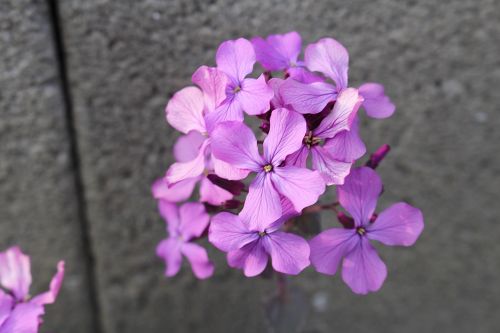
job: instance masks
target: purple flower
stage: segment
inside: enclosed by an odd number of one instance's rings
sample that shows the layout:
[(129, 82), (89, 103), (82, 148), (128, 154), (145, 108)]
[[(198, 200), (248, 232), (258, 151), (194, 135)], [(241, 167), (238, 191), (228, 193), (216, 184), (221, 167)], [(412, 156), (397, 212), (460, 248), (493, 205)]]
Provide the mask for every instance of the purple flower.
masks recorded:
[(49, 290), (30, 299), (28, 295), (32, 279), (30, 269), (30, 261), (29, 257), (22, 253), (18, 247), (13, 247), (4, 252), (0, 253), (0, 282), (2, 289), (0, 289), (0, 333), (34, 333), (38, 332), (39, 327), (42, 322), (41, 317), (44, 313), (44, 305), (53, 303), (58, 295), (64, 276), (64, 262), (59, 262), (57, 266), (57, 272), (51, 281)]
[(305, 207), (314, 204), (325, 189), (325, 184), (319, 172), (288, 165), (283, 167), (282, 163), (288, 155), (296, 151), (301, 147), (306, 128), (305, 120), (300, 114), (281, 108), (273, 111), (270, 120), (270, 131), (263, 144), (264, 155), (260, 155), (257, 146), (257, 141), (251, 130), (241, 122), (226, 122), (219, 124), (212, 134), (212, 145), (213, 153), (217, 158), (244, 170), (255, 172), (256, 176), (251, 185), (241, 214), (244, 218), (249, 220), (250, 227), (255, 229), (264, 228), (283, 215), (280, 200), (280, 194), (291, 201), (298, 213)]
[(365, 152), (365, 147), (358, 134), (357, 123), (355, 120), (358, 109), (363, 99), (355, 88), (349, 88), (342, 91), (337, 99), (332, 111), (324, 118), (318, 126), (307, 133), (303, 141), (301, 148), (287, 157), (286, 163), (302, 167), (306, 166), (309, 153), (312, 155), (312, 163), (313, 169), (318, 170), (322, 175), (327, 185), (334, 185), (343, 184), (345, 178), (349, 173), (352, 164), (354, 160), (362, 156)]
[(272, 89), (267, 86), (264, 75), (261, 75), (258, 79), (246, 78), (246, 76), (252, 72), (254, 64), (256, 60), (255, 52), (251, 43), (247, 39), (239, 38), (241, 39), (227, 41), (221, 44), (216, 55), (217, 68), (226, 74), (229, 79), (225, 89), (226, 98), (222, 103), (215, 111), (208, 114), (206, 118), (207, 122), (207, 126), (209, 130), (213, 129), (218, 122), (231, 120), (238, 121), (243, 121), (243, 111), (250, 115), (257, 115), (262, 114), (268, 111), (273, 94)]
[(351, 229), (345, 229), (335, 228), (324, 231), (310, 241), (311, 253), (311, 262), (318, 272), (331, 275), (335, 274), (340, 263), (342, 260), (342, 277), (344, 281), (355, 293), (363, 294), (380, 289), (387, 275), (387, 268), (369, 241), (376, 240), (390, 246), (412, 246), (421, 233), (424, 227), (422, 213), (416, 208), (402, 202), (393, 205), (376, 216), (374, 214), (378, 198), (382, 190), (382, 183), (379, 176), (373, 169), (366, 167), (353, 169), (343, 185), (338, 187), (338, 196), (340, 204), (350, 213), (354, 220), (355, 227)]
[(302, 44), (301, 37), (297, 32), (294, 31), (284, 34), (269, 35), (265, 40), (261, 37), (256, 37), (251, 40), (255, 51), (257, 61), (268, 71), (275, 71), (284, 70), (299, 65), (298, 61), (298, 57), (300, 53)]
[(230, 267), (243, 269), (245, 276), (250, 277), (258, 275), (264, 270), (268, 262), (268, 258), (270, 255), (273, 269), (282, 273), (294, 275), (298, 274), (310, 264), (309, 258), (310, 250), (307, 241), (296, 235), (280, 231), (281, 225), (295, 213), (293, 206), (289, 203), (283, 206), (286, 215), (266, 227), (253, 228), (245, 217), (240, 214), (239, 216), (225, 212), (215, 215), (212, 219), (209, 231), (209, 240), (214, 246), (227, 253), (228, 263)]
[(206, 212), (202, 203), (186, 203), (178, 209), (176, 205), (160, 199), (158, 203), (160, 213), (167, 223), (168, 238), (159, 243), (156, 250), (158, 256), (164, 259), (166, 264), (165, 276), (170, 277), (176, 275), (180, 269), (182, 261), (182, 254), (186, 257), (190, 263), (193, 272), (197, 278), (202, 279), (210, 277), (213, 273), (214, 267), (207, 254), (206, 250), (202, 247), (189, 241), (201, 236), (207, 227), (209, 222), (209, 216)]

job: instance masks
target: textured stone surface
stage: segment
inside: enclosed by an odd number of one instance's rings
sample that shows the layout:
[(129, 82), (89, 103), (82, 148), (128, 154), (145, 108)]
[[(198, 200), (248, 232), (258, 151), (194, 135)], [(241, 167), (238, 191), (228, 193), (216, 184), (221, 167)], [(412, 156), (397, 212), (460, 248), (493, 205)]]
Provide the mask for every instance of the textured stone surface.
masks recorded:
[(2, 0), (0, 6), (0, 250), (18, 243), (32, 258), (33, 285), (31, 289), (32, 294), (47, 290), (50, 280), (55, 272), (58, 260), (63, 259), (67, 262), (67, 275), (56, 305), (47, 307), (47, 314), (45, 318), (44, 332), (92, 332), (92, 315), (89, 304), (89, 287), (87, 283), (85, 261), (80, 240), (81, 228), (78, 217), (76, 195), (63, 105), (54, 50), (49, 12), (45, 1), (15, 0)]
[[(391, 202), (404, 199), (422, 208), (426, 218), (426, 231), (413, 249), (382, 248), (381, 252), (389, 267), (389, 277), (381, 292), (365, 297), (354, 296), (338, 279), (321, 276), (311, 270), (292, 280), (292, 284), (306, 289), (311, 305), (305, 332), (394, 332), (448, 331), (459, 332), (492, 332), (500, 323), (496, 312), (500, 305), (500, 291), (495, 282), (500, 272), (500, 244), (497, 239), (500, 227), (495, 218), (500, 212), (495, 202), (500, 184), (498, 148), (500, 117), (496, 114), (500, 99), (496, 87), (500, 81), (499, 2), (495, 0), (424, 1), (271, 1), (267, 0), (239, 1), (144, 1), (66, 0), (60, 2), (71, 86), (74, 102), (92, 235), (96, 252), (101, 304), (106, 332), (258, 332), (265, 327), (262, 300), (268, 296), (273, 285), (265, 281), (243, 279), (240, 273), (224, 268), (222, 255), (213, 252), (219, 263), (215, 277), (211, 281), (197, 282), (186, 268), (178, 277), (168, 280), (162, 278), (162, 263), (154, 257), (154, 246), (164, 235), (164, 229), (149, 195), (149, 185), (172, 160), (169, 150), (175, 135), (163, 120), (163, 106), (175, 90), (189, 84), (190, 74), (202, 63), (212, 63), (216, 47), (225, 39), (297, 29), (308, 42), (327, 35), (337, 38), (347, 46), (351, 55), (350, 77), (353, 84), (374, 80), (382, 82), (398, 107), (397, 115), (386, 121), (363, 121), (363, 136), (371, 149), (387, 141), (395, 148), (380, 170), (386, 185), (386, 193), (379, 206), (385, 207)], [(324, 226), (333, 224), (333, 219), (324, 218)]]

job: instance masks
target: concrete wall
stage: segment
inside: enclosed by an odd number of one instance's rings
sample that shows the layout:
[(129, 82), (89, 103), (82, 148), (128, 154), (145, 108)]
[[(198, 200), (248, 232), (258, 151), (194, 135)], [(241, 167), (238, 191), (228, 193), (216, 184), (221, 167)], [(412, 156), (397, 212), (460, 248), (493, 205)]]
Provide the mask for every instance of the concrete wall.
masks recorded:
[[(273, 281), (243, 278), (240, 272), (228, 269), (220, 252), (209, 250), (218, 265), (213, 279), (198, 283), (187, 268), (169, 281), (162, 277), (163, 265), (154, 255), (154, 247), (164, 235), (164, 226), (149, 195), (149, 185), (173, 160), (169, 152), (176, 135), (164, 121), (163, 108), (170, 95), (189, 83), (190, 75), (200, 64), (212, 64), (217, 44), (226, 39), (298, 30), (307, 43), (324, 36), (334, 36), (349, 48), (351, 59), (350, 80), (354, 85), (366, 81), (381, 81), (399, 109), (393, 118), (383, 121), (363, 120), (362, 135), (370, 149), (389, 142), (394, 149), (379, 170), (387, 187), (379, 207), (403, 199), (423, 209), (427, 226), (418, 244), (412, 249), (380, 248), (390, 274), (381, 292), (364, 297), (355, 296), (336, 278), (321, 276), (310, 269), (289, 283), (304, 294), (296, 296), (300, 310), (287, 308), (289, 321), (303, 332), (493, 332), (498, 326), (500, 256), (498, 199), (500, 186), (499, 133), (500, 79), (500, 3), (495, 0), (473, 0), (281, 1), (262, 0), (242, 1), (147, 0), (143, 1), (69, 0), (59, 1), (1, 0), (0, 9), (0, 246), (19, 243), (33, 254), (36, 289), (44, 288), (59, 257), (67, 259), (70, 272), (59, 301), (47, 314), (46, 332), (264, 332), (268, 318), (264, 306), (274, 289)], [(323, 215), (323, 226), (333, 225), (333, 219)]]

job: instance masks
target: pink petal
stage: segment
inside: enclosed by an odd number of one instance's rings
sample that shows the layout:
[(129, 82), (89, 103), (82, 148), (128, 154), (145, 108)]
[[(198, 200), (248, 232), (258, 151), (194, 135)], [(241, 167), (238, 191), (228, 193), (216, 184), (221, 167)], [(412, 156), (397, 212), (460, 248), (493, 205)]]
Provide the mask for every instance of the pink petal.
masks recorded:
[(349, 56), (347, 50), (337, 41), (331, 38), (323, 38), (316, 43), (310, 44), (305, 51), (305, 63), (309, 70), (320, 72), (330, 77), (336, 84), (338, 91), (347, 87), (348, 80), (347, 73), (348, 75)]
[(30, 258), (21, 251), (19, 247), (15, 246), (5, 251), (0, 253), (0, 283), (2, 287), (10, 291), (18, 301), (22, 301), (27, 297), (32, 279), (30, 269)]
[(255, 53), (252, 44), (247, 40), (243, 38), (240, 38), (236, 40), (230, 40), (222, 43), (219, 47), (216, 54), (216, 59), (217, 67), (228, 75), (232, 80), (234, 82), (238, 84), (249, 74), (253, 71), (253, 66), (255, 62)]
[(249, 174), (249, 170), (239, 169), (230, 164), (223, 161), (212, 156), (212, 160), (215, 172), (219, 177), (224, 178), (230, 180), (238, 180), (246, 178)]
[(366, 236), (370, 239), (377, 240), (387, 245), (394, 246), (394, 245), (409, 246), (413, 245), (422, 232), (424, 227), (423, 216), (420, 210), (405, 203), (401, 202), (393, 205), (379, 214), (374, 223), (370, 224), (367, 228), (368, 232)]
[(57, 266), (57, 272), (52, 279), (49, 287), (49, 291), (43, 293), (33, 298), (30, 302), (36, 304), (41, 305), (50, 304), (54, 303), (58, 295), (61, 288), (64, 277), (65, 271), (65, 265), (64, 261), (60, 261)]
[(310, 257), (312, 264), (318, 272), (325, 274), (331, 275), (335, 274), (344, 256), (354, 248), (360, 240), (354, 229), (350, 229), (332, 228), (333, 229), (325, 230), (309, 241), (311, 251), (311, 255)]
[(229, 82), (229, 80), (226, 74), (216, 68), (205, 66), (200, 66), (192, 76), (192, 81), (202, 89), (205, 107), (206, 112), (213, 112), (226, 98), (226, 88)]
[(295, 152), (301, 148), (303, 139), (307, 129), (306, 121), (302, 115), (284, 108), (273, 110), (270, 120), (270, 130), (263, 144), (264, 156), (266, 161), (270, 162), (275, 166), (279, 166), (284, 159), (290, 154)]
[(235, 268), (243, 268), (245, 276), (250, 277), (256, 276), (263, 272), (268, 262), (268, 255), (265, 250), (260, 240), (258, 240), (243, 246), (242, 248), (228, 253), (227, 258), (229, 266)]
[(336, 158), (328, 151), (323, 147), (319, 146), (311, 147), (313, 169), (318, 170), (322, 175), (326, 185), (340, 185), (344, 183), (344, 179), (349, 173), (353, 162), (345, 162), (341, 161)]
[(272, 267), (279, 272), (292, 275), (297, 275), (305, 268), (310, 265), (309, 257), (310, 251), (307, 241), (296, 235), (279, 231), (276, 231), (263, 238), (264, 245), (272, 260)]
[(344, 184), (337, 187), (337, 193), (340, 204), (348, 211), (355, 220), (356, 226), (367, 225), (375, 210), (378, 198), (382, 190), (382, 183), (380, 178), (376, 172), (373, 169), (366, 167), (352, 169)]
[(209, 230), (209, 240), (214, 246), (223, 251), (227, 252), (236, 250), (252, 242), (256, 241), (259, 237), (257, 232), (249, 231), (248, 226), (236, 215), (225, 212), (222, 212), (212, 217)]
[(200, 237), (207, 227), (209, 223), (210, 218), (205, 209), (205, 207), (202, 203), (194, 202), (189, 202), (182, 205), (179, 209), (179, 215), (180, 221), (179, 230), (181, 234), (184, 241), (188, 241), (193, 238)]
[(252, 43), (254, 47), (257, 61), (259, 61), (264, 68), (269, 71), (276, 71), (285, 69), (296, 64), (301, 48), (301, 36), (295, 31), (284, 34), (269, 35), (266, 40), (260, 37), (253, 38)]
[(179, 216), (177, 205), (173, 203), (163, 200), (158, 200), (158, 209), (160, 214), (166, 223), (167, 227), (170, 237), (178, 237), (179, 233), (178, 229), (181, 222)]
[(249, 192), (246, 198), (244, 206), (240, 214), (241, 218), (249, 223), (250, 230), (255, 231), (264, 231), (267, 226), (281, 217), (282, 213), (282, 207), (279, 194), (274, 187), (270, 175), (264, 172), (259, 172), (249, 187)]
[(359, 135), (358, 123), (357, 116), (351, 125), (351, 129), (342, 131), (337, 134), (331, 139), (327, 139), (323, 147), (326, 150), (331, 154), (340, 160), (348, 162), (353, 162), (363, 156), (366, 152), (366, 148), (364, 143)]
[(332, 111), (323, 119), (318, 127), (314, 131), (315, 136), (322, 138), (332, 138), (341, 131), (345, 130), (349, 130), (356, 116), (358, 110), (363, 100), (363, 99), (355, 88), (347, 88), (341, 92), (338, 96)]
[(203, 178), (201, 182), (200, 191), (200, 202), (206, 202), (210, 204), (215, 206), (222, 205), (224, 202), (233, 198), (232, 194), (224, 189), (214, 184), (207, 178)]
[(345, 283), (357, 294), (365, 294), (376, 291), (380, 289), (387, 275), (387, 270), (386, 266), (370, 243), (366, 237), (362, 237), (360, 242), (358, 244), (344, 259), (342, 269), (342, 277)]
[(206, 156), (205, 151), (209, 143), (206, 139), (200, 149), (196, 158), (188, 162), (178, 162), (171, 165), (167, 171), (165, 178), (167, 182), (171, 185), (183, 180), (191, 178), (197, 177), (202, 174), (205, 169), (206, 161)]
[(170, 277), (175, 276), (179, 271), (181, 267), (182, 259), (181, 251), (180, 250), (183, 243), (179, 240), (175, 238), (169, 238), (164, 240), (159, 243), (156, 249), (156, 254), (165, 261), (166, 265), (165, 276)]
[(375, 118), (381, 119), (390, 117), (395, 111), (395, 105), (391, 101), (385, 94), (383, 85), (376, 83), (365, 83), (359, 87), (359, 92), (364, 98), (363, 106), (365, 109), (368, 116)]
[(272, 99), (271, 98), (271, 103), (274, 108), (278, 108), (285, 107), (285, 105), (283, 100), (279, 92), (280, 88), (285, 81), (285, 80), (278, 78), (271, 78), (267, 83), (269, 87), (273, 90), (274, 95)]
[(295, 80), (306, 84), (316, 82), (324, 82), (325, 80), (320, 76), (314, 74), (309, 71), (305, 68), (301, 67), (292, 67), (287, 70), (289, 77)]
[(247, 114), (252, 115), (258, 115), (262, 114), (266, 112), (270, 109), (270, 102), (274, 94), (272, 89), (267, 84), (263, 73), (258, 79), (254, 79), (248, 78), (241, 82), (241, 90), (235, 96), (242, 108)]
[(238, 122), (225, 122), (218, 125), (212, 133), (212, 152), (215, 157), (232, 165), (238, 168), (255, 171), (259, 171), (263, 162), (257, 147), (257, 141), (252, 131), (245, 124)]
[(204, 119), (203, 118), (204, 103), (202, 91), (195, 87), (186, 87), (179, 91), (171, 98), (166, 107), (166, 117), (169, 124), (176, 129), (185, 134), (193, 130), (201, 132), (201, 133), (206, 132)]
[(208, 255), (205, 249), (197, 244), (189, 243), (184, 243), (181, 248), (181, 251), (188, 260), (190, 262), (192, 270), (195, 276), (199, 279), (205, 279), (213, 275), (214, 269), (213, 263), (209, 260)]
[(335, 87), (330, 84), (322, 82), (315, 82), (307, 84), (289, 78), (282, 85), (279, 91), (282, 99), (286, 105), (289, 105), (296, 111), (303, 114), (315, 114), (321, 112), (326, 106), (330, 102), (334, 101), (337, 95)]
[(30, 303), (20, 303), (16, 305), (11, 314), (0, 327), (0, 333), (36, 333), (39, 331), (40, 321), (41, 321), (40, 317), (44, 314), (44, 310), (43, 306), (29, 302)]
[(310, 149), (305, 145), (303, 145), (300, 149), (293, 153), (287, 156), (286, 160), (285, 161), (285, 165), (290, 165), (299, 167), (304, 168), (306, 168), (307, 162), (307, 157), (308, 159)]
[(152, 191), (154, 199), (159, 199), (171, 202), (178, 202), (187, 200), (191, 195), (196, 184), (200, 177), (196, 177), (194, 178), (189, 178), (169, 186), (165, 178), (161, 178), (155, 181), (152, 186)]
[(12, 310), (15, 303), (15, 300), (9, 295), (2, 290), (0, 288), (0, 329), (5, 321), (10, 315)]
[(207, 138), (198, 131), (191, 131), (184, 135), (179, 137), (174, 145), (173, 150), (176, 161), (181, 162), (187, 162), (191, 161), (197, 157), (202, 146), (204, 142)]
[(208, 132), (211, 133), (216, 127), (219, 124), (226, 121), (236, 121), (241, 122), (244, 120), (244, 116), (243, 109), (238, 99), (234, 96), (230, 96), (219, 106), (217, 107), (215, 111), (209, 113), (205, 116), (205, 120)]
[(316, 203), (320, 195), (324, 193), (325, 189), (325, 183), (320, 173), (306, 169), (292, 166), (281, 167), (275, 168), (271, 175), (272, 183), (278, 192), (289, 199), (293, 204), (297, 212), (301, 212), (303, 208)]

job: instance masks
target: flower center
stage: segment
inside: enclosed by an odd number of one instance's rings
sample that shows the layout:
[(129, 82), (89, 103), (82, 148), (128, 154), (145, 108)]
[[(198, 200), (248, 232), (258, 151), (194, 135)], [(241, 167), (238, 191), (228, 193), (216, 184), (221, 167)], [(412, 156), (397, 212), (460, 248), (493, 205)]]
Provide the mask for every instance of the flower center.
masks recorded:
[(363, 227), (358, 227), (357, 226), (356, 231), (360, 236), (364, 236), (366, 233), (366, 229)]
[(309, 148), (312, 146), (318, 145), (321, 141), (321, 138), (315, 137), (314, 138), (313, 134), (311, 130), (308, 134), (306, 134), (303, 140), (303, 143)]
[(265, 231), (261, 231), (258, 233), (260, 237), (262, 237), (266, 235), (267, 233)]
[(263, 167), (263, 168), (266, 173), (271, 172), (273, 170), (273, 166), (270, 164), (268, 164)]
[(235, 94), (241, 91), (241, 87), (239, 85), (234, 88), (233, 93), (235, 93)]

